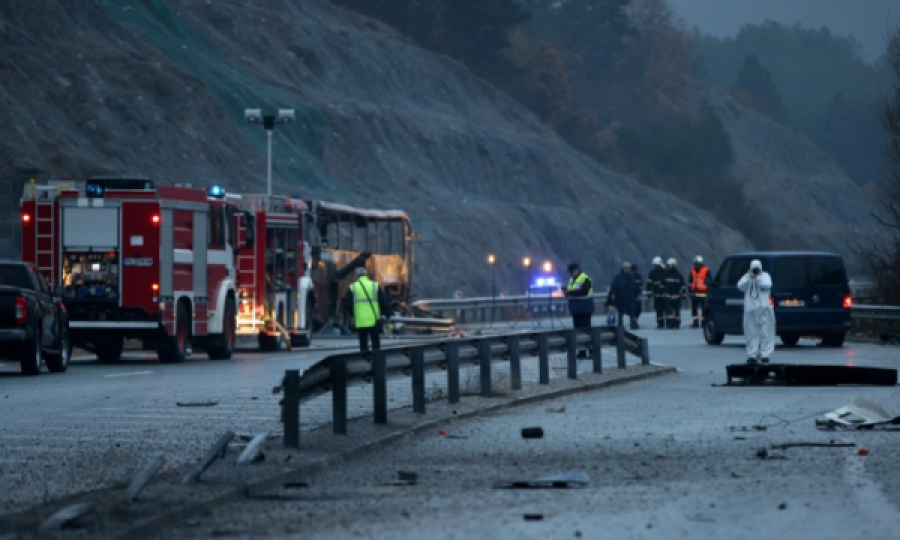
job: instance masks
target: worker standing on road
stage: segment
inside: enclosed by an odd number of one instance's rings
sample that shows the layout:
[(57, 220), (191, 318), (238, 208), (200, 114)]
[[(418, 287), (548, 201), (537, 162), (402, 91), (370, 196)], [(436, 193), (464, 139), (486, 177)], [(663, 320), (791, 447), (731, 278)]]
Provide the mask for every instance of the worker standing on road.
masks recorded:
[(656, 313), (657, 329), (663, 329), (665, 324), (666, 304), (664, 281), (666, 271), (663, 267), (663, 263), (661, 257), (655, 257), (652, 261), (652, 269), (647, 278), (646, 285), (646, 295), (652, 299), (653, 305)]
[(592, 324), (592, 316), (594, 312), (593, 289), (593, 284), (591, 279), (581, 271), (578, 263), (573, 263), (568, 266), (570, 277), (565, 295), (568, 299), (568, 305), (573, 321), (573, 328), (590, 328)]
[(770, 299), (770, 295), (773, 283), (770, 275), (762, 270), (762, 266), (760, 260), (752, 260), (749, 271), (738, 281), (738, 289), (745, 293), (744, 302), (743, 327), (748, 358), (747, 362), (754, 365), (759, 357), (763, 363), (768, 363), (770, 357), (774, 351), (775, 330), (776, 326), (774, 312)]
[(667, 269), (663, 281), (665, 291), (666, 305), (666, 327), (672, 329), (680, 329), (681, 325), (681, 310), (684, 292), (685, 292), (685, 282), (684, 278), (677, 268), (677, 260), (671, 257), (667, 262)]
[(709, 267), (704, 265), (703, 257), (699, 255), (694, 258), (694, 265), (690, 272), (688, 284), (690, 292), (691, 300), (692, 328), (700, 328), (707, 306), (707, 297), (711, 280), (709, 273)]
[(639, 326), (634, 316), (634, 301), (638, 290), (636, 286), (634, 278), (631, 272), (632, 267), (630, 263), (624, 262), (620, 273), (616, 275), (611, 284), (607, 301), (607, 305), (612, 305), (617, 310), (618, 326), (624, 326), (624, 319), (627, 314), (630, 319), (630, 329), (639, 329)]
[(359, 338), (360, 350), (363, 353), (369, 352), (369, 341), (371, 340), (372, 350), (380, 350), (380, 336), (382, 324), (390, 310), (383, 290), (378, 283), (370, 280), (367, 276), (367, 271), (365, 267), (360, 267), (355, 270), (356, 281), (351, 284), (343, 301), (345, 311), (350, 313)]
[(633, 312), (636, 320), (639, 321), (642, 311), (642, 293), (644, 285), (643, 277), (640, 273), (637, 265), (633, 264), (631, 266), (631, 273), (635, 282), (635, 295)]

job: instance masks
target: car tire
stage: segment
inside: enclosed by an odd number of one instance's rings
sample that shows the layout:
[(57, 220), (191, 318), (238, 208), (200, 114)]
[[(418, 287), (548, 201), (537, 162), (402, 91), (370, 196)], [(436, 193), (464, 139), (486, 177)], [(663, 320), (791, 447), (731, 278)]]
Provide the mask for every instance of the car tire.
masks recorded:
[(707, 316), (704, 321), (703, 328), (703, 334), (706, 342), (711, 345), (720, 345), (723, 343), (725, 335), (716, 331), (715, 323), (711, 316)]
[(176, 317), (176, 324), (175, 335), (165, 339), (163, 344), (158, 350), (158, 358), (161, 363), (167, 363), (171, 364), (184, 362), (190, 354), (190, 343), (191, 339), (190, 332), (190, 315), (185, 303), (181, 302), (178, 307)]
[(843, 346), (845, 341), (846, 334), (842, 333), (834, 333), (823, 336), (822, 341), (822, 345), (829, 347), (839, 348)]
[(236, 327), (236, 307), (233, 299), (229, 298), (226, 302), (223, 319), (223, 333), (214, 338), (214, 343), (210, 345), (207, 351), (207, 355), (210, 360), (226, 360), (232, 358), (234, 350)]
[(42, 323), (38, 321), (35, 323), (37, 327), (31, 339), (23, 342), (19, 354), (20, 370), (23, 375), (35, 376), (40, 374), (43, 363), (43, 355), (40, 326)]
[(116, 363), (120, 361), (123, 352), (124, 344), (123, 338), (110, 337), (108, 340), (96, 343), (95, 344), (95, 353), (100, 363)]
[(50, 372), (57, 373), (65, 372), (68, 368), (72, 349), (68, 328), (64, 328), (60, 337), (58, 348), (59, 352), (45, 355), (47, 366)]
[(788, 334), (782, 334), (779, 336), (783, 344), (787, 347), (792, 347), (796, 346), (800, 338), (799, 334), (786, 333)]

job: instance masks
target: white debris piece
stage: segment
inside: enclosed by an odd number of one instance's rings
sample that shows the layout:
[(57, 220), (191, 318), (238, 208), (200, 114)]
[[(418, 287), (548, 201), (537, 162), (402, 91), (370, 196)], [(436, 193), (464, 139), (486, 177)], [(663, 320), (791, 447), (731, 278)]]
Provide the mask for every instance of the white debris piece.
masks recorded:
[(860, 394), (846, 406), (824, 415), (826, 419), (837, 424), (852, 427), (871, 426), (891, 422), (893, 419), (881, 406), (874, 402), (865, 394)]

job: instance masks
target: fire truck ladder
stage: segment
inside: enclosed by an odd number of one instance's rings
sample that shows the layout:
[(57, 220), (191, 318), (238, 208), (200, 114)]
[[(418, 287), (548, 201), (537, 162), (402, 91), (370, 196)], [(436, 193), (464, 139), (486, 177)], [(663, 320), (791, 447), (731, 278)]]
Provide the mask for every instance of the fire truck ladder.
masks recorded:
[(39, 270), (44, 276), (49, 276), (52, 284), (56, 284), (54, 237), (54, 222), (55, 214), (54, 209), (55, 205), (54, 196), (56, 188), (52, 186), (36, 186), (35, 199), (35, 211), (36, 243), (35, 247), (36, 261)]
[[(248, 290), (255, 291), (257, 285), (256, 278), (257, 274), (256, 259), (252, 252), (245, 254), (243, 252), (238, 255), (238, 268), (243, 275), (248, 276), (252, 285)], [(256, 326), (255, 321), (257, 320), (256, 311), (256, 302), (255, 293), (251, 293), (249, 300), (251, 308), (249, 320), (254, 321), (253, 327)], [(239, 320), (242, 319), (246, 320), (246, 315), (242, 316), (241, 312), (242, 306), (238, 306)], [(245, 299), (239, 299), (240, 302)]]

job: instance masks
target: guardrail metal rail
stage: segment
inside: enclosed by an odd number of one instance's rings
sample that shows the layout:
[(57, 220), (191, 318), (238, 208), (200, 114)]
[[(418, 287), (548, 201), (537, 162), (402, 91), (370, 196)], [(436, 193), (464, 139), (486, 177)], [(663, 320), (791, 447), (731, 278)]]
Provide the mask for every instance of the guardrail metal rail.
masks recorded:
[(492, 363), (509, 361), (511, 390), (522, 389), (521, 358), (525, 355), (537, 354), (539, 368), (539, 385), (550, 384), (550, 353), (556, 351), (567, 353), (567, 379), (578, 379), (578, 349), (590, 351), (593, 373), (602, 373), (602, 344), (610, 344), (616, 347), (618, 369), (627, 369), (626, 353), (639, 357), (643, 366), (651, 364), (647, 338), (638, 336), (619, 327), (602, 326), (583, 329), (532, 330), (466, 339), (445, 339), (422, 345), (393, 347), (373, 352), (332, 355), (313, 365), (301, 375), (298, 370), (286, 370), (282, 384), (274, 388), (274, 393), (285, 393), (281, 402), (285, 447), (299, 446), (299, 408), (302, 403), (329, 392), (332, 396), (333, 432), (346, 435), (348, 418), (347, 387), (372, 384), (375, 423), (387, 423), (387, 379), (410, 376), (414, 412), (424, 414), (426, 399), (425, 373), (429, 371), (446, 370), (449, 403), (458, 403), (460, 399), (460, 366), (468, 363), (479, 367), (480, 396), (492, 397)]

